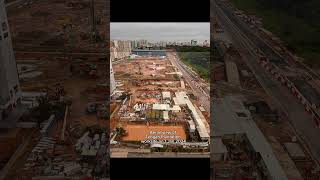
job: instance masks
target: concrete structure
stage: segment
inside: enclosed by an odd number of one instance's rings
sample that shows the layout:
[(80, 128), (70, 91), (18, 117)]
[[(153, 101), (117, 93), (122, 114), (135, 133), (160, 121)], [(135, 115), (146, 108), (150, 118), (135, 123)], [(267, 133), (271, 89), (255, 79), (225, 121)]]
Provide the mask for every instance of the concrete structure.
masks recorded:
[(196, 129), (196, 127), (193, 121), (191, 120), (189, 120), (188, 123), (189, 132), (192, 133), (194, 133)]
[(116, 88), (116, 80), (115, 82), (114, 72), (112, 66), (112, 61), (110, 58), (110, 94), (111, 96)]
[(199, 134), (201, 140), (204, 141), (209, 141), (209, 139), (210, 137), (208, 132), (203, 122), (203, 119), (201, 118), (196, 110), (196, 109), (190, 100), (187, 100), (186, 102), (188, 107), (191, 112), (193, 118), (196, 125), (197, 130)]
[(270, 179), (284, 180), (288, 179), (277, 158), (276, 158), (270, 145), (260, 130), (252, 119), (249, 111), (245, 107), (243, 103), (242, 96), (227, 96), (222, 99), (216, 99), (213, 104), (212, 121), (212, 132), (213, 138), (223, 137), (234, 138), (239, 138), (244, 135), (246, 136), (252, 147), (256, 152), (260, 153), (268, 173)]
[(4, 119), (6, 115), (7, 115), (15, 108), (17, 104), (20, 104), (21, 96), (19, 81), (16, 63), (13, 51), (11, 37), (9, 29), (9, 26), (6, 13), (5, 4), (3, 0), (1, 0), (0, 3), (0, 120)]
[(163, 111), (163, 117), (164, 121), (168, 121), (169, 119), (169, 115), (168, 111)]
[(225, 64), (226, 71), (227, 77), (228, 82), (233, 85), (238, 86), (240, 86), (240, 79), (238, 69), (236, 63), (232, 61), (226, 61)]
[(152, 107), (153, 110), (168, 111), (170, 110), (170, 108), (169, 104), (153, 104)]
[(178, 105), (187, 105), (188, 109), (191, 111), (192, 117), (196, 126), (196, 128), (200, 137), (201, 140), (204, 141), (208, 141), (210, 137), (208, 132), (203, 121), (205, 120), (201, 118), (196, 109), (196, 108), (189, 99), (185, 92), (183, 91), (180, 92), (175, 92), (176, 97), (173, 98), (175, 104)]
[(132, 49), (131, 46), (131, 42), (129, 41), (116, 40), (112, 40), (110, 46), (110, 57), (111, 61), (117, 60), (118, 59), (122, 59), (128, 57), (131, 53)]
[(162, 95), (163, 99), (171, 99), (171, 93), (169, 91), (165, 91), (161, 93), (163, 94)]
[(186, 103), (185, 99), (188, 99), (188, 95), (187, 97), (186, 92), (182, 91), (184, 92), (175, 92), (175, 96), (177, 96), (173, 98), (174, 104), (177, 105), (186, 105)]
[(179, 105), (175, 105), (171, 108), (170, 109), (171, 111), (177, 113), (177, 112), (181, 112), (181, 109)]

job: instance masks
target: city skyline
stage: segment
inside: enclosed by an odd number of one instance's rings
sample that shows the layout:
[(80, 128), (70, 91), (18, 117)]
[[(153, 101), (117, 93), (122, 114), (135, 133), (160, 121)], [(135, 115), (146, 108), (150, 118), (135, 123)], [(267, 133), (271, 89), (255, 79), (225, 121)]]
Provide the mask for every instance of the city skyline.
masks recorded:
[(171, 42), (184, 42), (188, 41), (195, 40), (199, 42), (202, 42), (210, 38), (210, 23), (111, 23), (110, 26), (111, 31), (110, 34), (110, 38), (113, 40), (132, 40), (130, 41), (139, 40), (146, 40), (153, 43), (162, 41)]

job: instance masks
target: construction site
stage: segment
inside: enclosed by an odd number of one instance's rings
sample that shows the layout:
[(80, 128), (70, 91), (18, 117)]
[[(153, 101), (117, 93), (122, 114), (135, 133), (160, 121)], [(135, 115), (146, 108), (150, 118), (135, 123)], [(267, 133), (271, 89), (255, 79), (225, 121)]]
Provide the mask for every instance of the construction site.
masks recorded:
[(115, 88), (112, 93), (111, 102), (111, 116), (110, 123), (111, 137), (110, 141), (111, 147), (111, 157), (128, 157), (136, 155), (148, 157), (150, 154), (166, 156), (166, 154), (188, 152), (197, 155), (197, 154), (204, 155), (209, 152), (208, 144), (209, 138), (209, 112), (204, 108), (196, 94), (194, 93), (184, 75), (176, 64), (176, 61), (180, 61), (175, 52), (171, 50), (142, 50), (145, 52), (140, 56), (130, 52), (141, 52), (137, 50), (131, 50), (129, 46), (126, 51), (121, 50), (128, 53), (120, 58), (112, 58), (112, 70), (114, 77)]
[(210, 5), (213, 12), (211, 16), (211, 38), (214, 45), (212, 57), (213, 74), (211, 78), (213, 95), (212, 102), (211, 166), (211, 179), (232, 179), (236, 178), (255, 179), (319, 179), (319, 143), (317, 139), (319, 132), (319, 115), (318, 102), (320, 98), (319, 83), (319, 75), (301, 62), (297, 56), (290, 53), (279, 39), (270, 32), (263, 28), (263, 24), (260, 19), (252, 15), (247, 15), (233, 6), (229, 1), (213, 0)]
[(18, 82), (17, 91), (21, 94), (16, 104), (4, 110), (1, 109), (1, 142), (0, 147), (1, 151), (0, 178), (9, 180), (18, 179), (106, 179), (110, 176), (109, 167), (109, 104), (109, 85), (107, 73), (107, 53), (109, 42), (108, 32), (109, 20), (109, 5), (103, 0), (48, 1), (29, 0), (25, 1), (10, 1), (2, 7), (6, 13), (10, 31), (10, 37), (12, 44), (14, 61), (17, 69)]

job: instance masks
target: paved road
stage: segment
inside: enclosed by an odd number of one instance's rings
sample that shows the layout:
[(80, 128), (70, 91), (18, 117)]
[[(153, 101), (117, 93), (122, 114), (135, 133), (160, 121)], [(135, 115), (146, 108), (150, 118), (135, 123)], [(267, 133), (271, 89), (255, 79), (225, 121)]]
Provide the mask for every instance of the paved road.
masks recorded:
[[(320, 144), (318, 139), (320, 136), (320, 131), (315, 125), (312, 120), (312, 118), (304, 109), (304, 108), (296, 99), (287, 88), (283, 86), (277, 81), (273, 80), (273, 78), (269, 76), (259, 64), (257, 56), (255, 53), (255, 49), (259, 46), (252, 41), (248, 37), (254, 36), (253, 34), (243, 33), (242, 29), (235, 25), (229, 16), (225, 13), (226, 9), (223, 10), (219, 5), (216, 4), (217, 0), (211, 0), (211, 9), (217, 16), (222, 26), (225, 30), (232, 38), (235, 46), (239, 49), (244, 61), (252, 71), (255, 75), (257, 79), (270, 97), (277, 103), (278, 108), (281, 109), (288, 114), (288, 117), (299, 134), (309, 147), (313, 155), (319, 163), (320, 161)], [(265, 49), (261, 49), (262, 51)]]
[[(188, 68), (182, 61), (177, 58), (175, 53), (168, 53), (168, 57), (171, 62), (182, 72), (184, 79), (189, 85), (193, 91), (196, 97), (199, 98), (200, 104), (202, 104), (205, 109), (210, 116), (210, 94), (207, 90), (203, 89), (204, 83), (202, 82), (203, 80), (196, 75), (189, 69)], [(209, 85), (205, 85), (206, 88)]]

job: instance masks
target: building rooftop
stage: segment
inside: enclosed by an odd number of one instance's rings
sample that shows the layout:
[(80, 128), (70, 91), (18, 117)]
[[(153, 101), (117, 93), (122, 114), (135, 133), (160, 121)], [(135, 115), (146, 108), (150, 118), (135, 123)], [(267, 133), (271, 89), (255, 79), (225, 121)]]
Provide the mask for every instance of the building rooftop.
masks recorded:
[(155, 110), (161, 110), (166, 111), (170, 110), (170, 108), (169, 104), (153, 104), (152, 109)]
[(184, 105), (186, 104), (186, 100), (187, 100), (189, 99), (187, 95), (186, 96), (186, 92), (182, 91), (180, 92), (175, 92), (175, 97), (173, 99), (175, 105)]
[(197, 130), (198, 130), (199, 135), (202, 140), (208, 140), (210, 138), (209, 133), (206, 128), (204, 122), (203, 124), (203, 120), (199, 115), (195, 107), (189, 99), (188, 100), (187, 98), (186, 103), (188, 107), (191, 112), (193, 118), (195, 122)]
[(175, 105), (171, 108), (169, 109), (172, 111), (181, 111), (181, 109), (179, 105)]
[(162, 95), (163, 99), (170, 99), (171, 97), (171, 93), (167, 91), (163, 91), (165, 92), (162, 92)]

